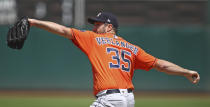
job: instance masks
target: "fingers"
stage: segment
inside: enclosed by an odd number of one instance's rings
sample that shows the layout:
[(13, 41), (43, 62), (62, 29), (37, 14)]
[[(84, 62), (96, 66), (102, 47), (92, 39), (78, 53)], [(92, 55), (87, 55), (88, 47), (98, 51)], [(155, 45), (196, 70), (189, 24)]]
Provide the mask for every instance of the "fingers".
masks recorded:
[(197, 84), (200, 80), (200, 77), (198, 73), (197, 72), (193, 72), (192, 75), (191, 79), (192, 77), (192, 82), (193, 84)]

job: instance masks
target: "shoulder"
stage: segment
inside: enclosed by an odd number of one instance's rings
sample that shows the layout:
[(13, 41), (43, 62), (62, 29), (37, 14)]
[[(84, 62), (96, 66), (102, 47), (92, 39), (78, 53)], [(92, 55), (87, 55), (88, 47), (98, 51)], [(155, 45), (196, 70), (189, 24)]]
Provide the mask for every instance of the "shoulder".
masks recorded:
[(74, 32), (77, 33), (92, 33), (92, 31), (87, 30), (83, 30), (72, 28), (71, 29), (74, 34)]
[(81, 30), (73, 28), (71, 28), (72, 34), (73, 37), (78, 36), (89, 36), (91, 37), (96, 34), (92, 31), (86, 30)]

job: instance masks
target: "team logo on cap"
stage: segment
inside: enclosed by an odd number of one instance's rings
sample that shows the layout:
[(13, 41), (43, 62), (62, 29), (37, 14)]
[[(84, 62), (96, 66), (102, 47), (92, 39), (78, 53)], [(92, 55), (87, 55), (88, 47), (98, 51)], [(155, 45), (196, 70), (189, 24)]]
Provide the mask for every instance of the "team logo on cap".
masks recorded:
[(101, 14), (101, 11), (97, 16), (98, 18)]
[(106, 21), (110, 23), (112, 21), (110, 19), (106, 19), (108, 20)]

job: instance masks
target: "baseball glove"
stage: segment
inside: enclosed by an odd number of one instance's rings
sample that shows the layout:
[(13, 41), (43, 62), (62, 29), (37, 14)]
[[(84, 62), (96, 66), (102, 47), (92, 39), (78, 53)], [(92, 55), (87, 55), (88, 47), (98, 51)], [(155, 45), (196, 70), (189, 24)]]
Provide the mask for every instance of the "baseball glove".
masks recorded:
[(22, 49), (23, 46), (25, 41), (26, 40), (29, 33), (30, 27), (29, 20), (28, 22), (28, 17), (23, 17), (15, 23), (11, 28), (10, 26), (7, 36), (7, 44), (10, 48), (17, 49)]

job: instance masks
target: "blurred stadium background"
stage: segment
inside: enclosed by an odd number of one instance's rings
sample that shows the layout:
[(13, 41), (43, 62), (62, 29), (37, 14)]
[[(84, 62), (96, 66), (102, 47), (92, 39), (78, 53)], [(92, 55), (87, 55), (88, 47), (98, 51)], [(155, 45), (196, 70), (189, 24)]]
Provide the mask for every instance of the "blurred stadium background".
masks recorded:
[[(146, 51), (156, 57), (168, 60), (186, 68), (198, 71), (201, 77), (200, 83), (196, 85), (192, 85), (186, 78), (177, 76), (171, 76), (152, 70), (148, 72), (140, 70), (135, 71), (133, 81), (135, 86), (136, 102), (136, 107), (147, 107), (162, 106), (160, 107), (174, 106), (185, 107), (189, 106), (194, 107), (209, 107), (210, 105), (210, 24), (210, 3), (206, 0), (0, 0), (0, 107), (74, 107), (82, 107), (90, 105), (94, 98), (92, 95), (92, 77), (91, 66), (86, 56), (76, 47), (72, 44), (70, 40), (55, 35), (40, 29), (32, 28), (29, 37), (22, 50), (13, 50), (7, 47), (6, 42), (6, 37), (8, 29), (17, 19), (23, 16), (27, 16), (38, 19), (52, 21), (64, 25), (81, 29), (86, 29), (91, 30), (91, 25), (87, 23), (87, 17), (95, 16), (98, 12), (105, 11), (111, 12), (117, 16), (120, 24), (119, 35), (131, 42), (141, 47)], [(26, 98), (21, 96), (27, 96)]]

